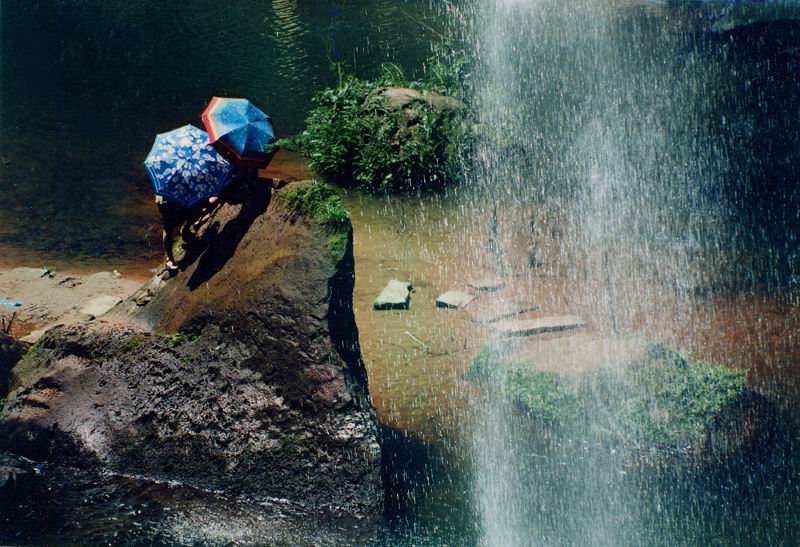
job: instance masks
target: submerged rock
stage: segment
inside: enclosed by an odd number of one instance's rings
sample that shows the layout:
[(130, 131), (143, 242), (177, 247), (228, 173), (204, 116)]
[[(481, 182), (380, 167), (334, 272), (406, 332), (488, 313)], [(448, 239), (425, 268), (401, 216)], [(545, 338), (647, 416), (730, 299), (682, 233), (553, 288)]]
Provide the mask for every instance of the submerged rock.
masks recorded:
[(504, 279), (497, 277), (490, 277), (488, 278), (477, 279), (469, 282), (469, 287), (474, 290), (480, 292), (495, 292), (504, 289), (507, 285)]
[(509, 319), (539, 310), (539, 306), (530, 300), (526, 294), (512, 294), (508, 295), (496, 293), (481, 299), (468, 307), (468, 313), (472, 321), (485, 324), (492, 323), (505, 319)]
[(511, 319), (497, 321), (491, 324), (492, 330), (499, 334), (507, 336), (530, 336), (538, 334), (571, 330), (585, 328), (589, 325), (579, 317), (575, 316), (559, 316), (557, 317), (546, 317)]
[(188, 248), (180, 273), (169, 281), (147, 285), (148, 302), (134, 296), (97, 321), (54, 328), (47, 332), (34, 351), (15, 368), (11, 393), (0, 426), (0, 442), (12, 451), (35, 460), (102, 466), (118, 472), (137, 473), (238, 494), (292, 500), (319, 511), (373, 518), (383, 510), (377, 419), (367, 394), (367, 383), (352, 306), (354, 271), (351, 228), (346, 215), (335, 224), (307, 212), (331, 210), (314, 201), (336, 198), (328, 187), (300, 182), (270, 196), (269, 190), (252, 183), (242, 185), (215, 213)]
[(391, 280), (383, 290), (376, 300), (373, 306), (373, 310), (407, 310), (410, 306), (412, 283), (395, 280)]

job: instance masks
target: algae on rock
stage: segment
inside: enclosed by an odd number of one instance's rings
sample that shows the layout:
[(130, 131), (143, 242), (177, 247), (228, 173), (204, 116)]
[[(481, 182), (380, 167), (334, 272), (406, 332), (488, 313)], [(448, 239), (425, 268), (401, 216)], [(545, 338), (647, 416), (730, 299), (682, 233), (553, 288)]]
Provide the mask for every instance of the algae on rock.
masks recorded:
[(711, 434), (716, 426), (727, 420), (734, 420), (747, 396), (746, 371), (692, 361), (684, 355), (658, 343), (643, 342), (641, 352), (633, 359), (623, 363), (612, 363), (577, 374), (537, 369), (536, 356), (504, 355), (487, 346), (474, 358), (467, 377), (489, 387), (510, 400), (531, 417), (550, 427), (592, 439), (630, 445), (678, 448), (690, 446)]

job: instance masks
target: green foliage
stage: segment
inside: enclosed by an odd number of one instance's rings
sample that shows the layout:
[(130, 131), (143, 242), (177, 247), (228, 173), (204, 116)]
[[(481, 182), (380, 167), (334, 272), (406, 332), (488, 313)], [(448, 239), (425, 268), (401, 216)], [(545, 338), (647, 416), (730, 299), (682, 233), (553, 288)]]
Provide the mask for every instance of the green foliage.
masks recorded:
[(576, 427), (582, 419), (583, 410), (575, 394), (563, 385), (557, 375), (534, 371), (525, 363), (516, 361), (504, 362), (504, 358), (498, 359), (494, 349), (489, 345), (482, 347), (466, 373), (468, 380), (493, 385), (500, 388), (502, 395), (509, 398), (531, 416), (553, 426), (567, 426)]
[(667, 447), (688, 444), (704, 437), (721, 421), (727, 419), (746, 393), (746, 371), (691, 361), (686, 355), (672, 350), (663, 344), (649, 343), (641, 359), (624, 367), (600, 369), (573, 382), (568, 382), (558, 374), (535, 370), (535, 363), (507, 360), (484, 347), (475, 358), (467, 374), (468, 379), (501, 388), (501, 392), (532, 416), (548, 424), (568, 430), (572, 433), (623, 442)]
[(662, 444), (690, 441), (702, 437), (740, 400), (746, 385), (746, 371), (702, 363), (692, 363), (676, 367), (675, 363), (687, 363), (678, 355), (672, 355), (673, 361), (666, 363), (654, 360), (643, 362), (635, 372), (639, 384), (647, 396), (639, 399), (631, 408), (630, 421), (638, 426), (637, 436)]
[(200, 335), (195, 334), (191, 335), (181, 332), (168, 335), (165, 337), (168, 344), (172, 347), (177, 347), (187, 342), (191, 343), (195, 343), (200, 340)]
[(348, 240), (348, 235), (344, 232), (340, 232), (331, 236), (328, 240), (328, 248), (331, 253), (334, 257), (341, 257), (344, 253), (346, 249)]
[(29, 347), (23, 358), (27, 358), (32, 356), (38, 352), (41, 349), (42, 345), (42, 340), (41, 338), (34, 343), (34, 344)]
[(430, 80), (411, 82), (407, 80), (400, 66), (392, 63), (383, 65), (378, 79), (370, 81), (344, 75), (337, 86), (322, 91), (315, 99), (315, 106), (306, 119), (307, 129), (299, 136), (281, 141), (281, 145), (300, 150), (306, 155), (313, 169), (326, 179), (347, 186), (354, 186), (373, 192), (396, 192), (433, 189), (460, 181), (463, 176), (463, 161), (471, 146), (473, 126), (465, 109), (437, 108), (424, 99), (415, 99), (409, 108), (402, 111), (389, 109), (379, 93), (387, 86), (409, 87), (417, 90), (454, 94), (457, 78), (442, 60), (429, 62)]
[(349, 215), (340, 197), (332, 187), (319, 181), (306, 185), (297, 184), (285, 191), (285, 196), (287, 205), (290, 211), (296, 214), (300, 214), (315, 219), (320, 226), (332, 230), (339, 230), (347, 226), (349, 222)]
[(132, 352), (138, 349), (145, 340), (147, 338), (141, 334), (137, 334), (130, 338), (124, 346), (123, 348), (123, 352), (128, 353)]
[(6, 399), (4, 398), (0, 398), (0, 414), (2, 414), (6, 404)]
[(517, 403), (530, 415), (548, 424), (566, 428), (577, 428), (585, 421), (585, 410), (575, 394), (554, 374), (529, 370), (526, 365), (519, 363), (512, 363), (509, 368), (506, 380), (507, 396)]

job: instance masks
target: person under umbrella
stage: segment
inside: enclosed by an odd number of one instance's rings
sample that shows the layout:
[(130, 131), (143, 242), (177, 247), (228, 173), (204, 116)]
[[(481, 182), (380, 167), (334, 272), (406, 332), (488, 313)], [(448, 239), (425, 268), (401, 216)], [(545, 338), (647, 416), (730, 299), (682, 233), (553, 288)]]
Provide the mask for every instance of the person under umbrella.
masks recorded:
[(201, 116), (205, 128), (208, 133), (211, 144), (239, 169), (253, 171), (266, 168), (276, 151), (274, 144), (277, 140), (272, 121), (267, 115), (248, 100), (243, 98), (213, 97)]
[(233, 166), (212, 147), (205, 132), (191, 125), (187, 125), (166, 133), (158, 134), (144, 164), (153, 184), (163, 224), (162, 240), (167, 260), (166, 264), (167, 270), (173, 272), (178, 269), (173, 252), (175, 230), (181, 225), (183, 237), (190, 235), (189, 229), (192, 223), (203, 215), (203, 209), (209, 204), (215, 204), (220, 194), (229, 183), (233, 172)]

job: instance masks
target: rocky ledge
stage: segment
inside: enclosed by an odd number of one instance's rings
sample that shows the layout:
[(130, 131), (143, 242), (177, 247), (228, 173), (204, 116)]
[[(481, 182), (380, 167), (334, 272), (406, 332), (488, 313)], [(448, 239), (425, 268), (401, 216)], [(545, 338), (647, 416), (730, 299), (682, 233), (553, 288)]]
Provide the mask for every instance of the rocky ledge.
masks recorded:
[(171, 279), (157, 278), (98, 320), (58, 327), (49, 330), (12, 371), (12, 388), (0, 424), (0, 442), (10, 451), (34, 460), (98, 466), (120, 473), (136, 473), (233, 493), (291, 501), (338, 515), (373, 518), (382, 511), (381, 454), (375, 412), (370, 402), (352, 306), (354, 271), (351, 225), (339, 199), (329, 187), (318, 183), (300, 182), (274, 193), (256, 181), (239, 185), (185, 246), (180, 273)]

